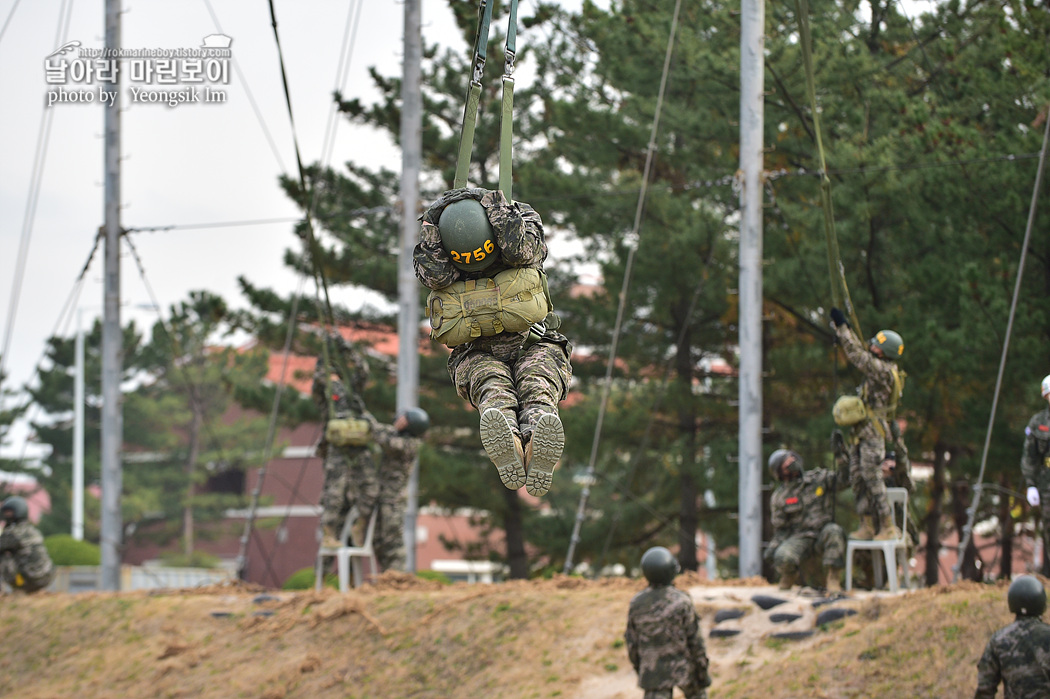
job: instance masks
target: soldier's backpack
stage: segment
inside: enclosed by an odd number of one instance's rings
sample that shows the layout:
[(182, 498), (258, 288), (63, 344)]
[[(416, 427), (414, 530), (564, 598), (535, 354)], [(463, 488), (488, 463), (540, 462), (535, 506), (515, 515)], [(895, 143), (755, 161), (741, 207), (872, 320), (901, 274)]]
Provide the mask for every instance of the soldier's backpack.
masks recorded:
[(851, 426), (859, 423), (868, 418), (867, 410), (863, 400), (860, 396), (852, 395), (843, 395), (837, 399), (833, 407), (833, 418), (835, 423), (840, 426)]
[(519, 332), (527, 330), (534, 324), (544, 320), (553, 307), (550, 301), (545, 276), (541, 270), (530, 268), (513, 268), (497, 273), (494, 277), (456, 282), (447, 287), (432, 291), (427, 298), (426, 314), (430, 319), (432, 338), (451, 348), (485, 336), (491, 336), (506, 332)]
[(894, 388), (890, 403), (885, 409), (874, 409), (867, 405), (867, 396), (846, 395), (839, 397), (833, 407), (833, 418), (836, 424), (842, 426), (851, 426), (873, 417), (878, 417), (889, 420), (894, 418), (898, 403), (903, 391), (906, 374), (895, 366), (892, 369)]
[(336, 418), (328, 421), (325, 432), (325, 438), (327, 442), (335, 446), (365, 446), (371, 442), (371, 427), (368, 421), (360, 418)]

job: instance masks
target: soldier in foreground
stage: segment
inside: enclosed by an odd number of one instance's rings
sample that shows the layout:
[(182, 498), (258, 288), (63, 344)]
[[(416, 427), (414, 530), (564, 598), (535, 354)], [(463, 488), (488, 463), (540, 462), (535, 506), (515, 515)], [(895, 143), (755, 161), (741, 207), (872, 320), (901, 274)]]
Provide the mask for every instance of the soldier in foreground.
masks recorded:
[(706, 699), (706, 688), (712, 684), (708, 671), (709, 663), (701, 633), (699, 617), (691, 598), (688, 594), (673, 587), (673, 581), (679, 570), (679, 563), (665, 547), (652, 547), (641, 558), (641, 569), (650, 586), (635, 595), (630, 602), (625, 640), (629, 658), (638, 676), (638, 686), (645, 690), (644, 699), (671, 699), (674, 686), (680, 687), (687, 699)]
[(414, 268), (420, 283), (432, 290), (427, 305), (434, 338), (452, 348), (447, 368), (459, 395), (480, 411), (480, 438), (505, 487), (515, 490), (523, 486), (535, 497), (547, 494), (564, 445), (564, 433), (557, 405), (566, 396), (571, 379), (571, 343), (555, 329), (560, 323), (553, 311), (542, 266), (548, 254), (541, 218), (529, 204), (508, 201), (500, 191), (463, 188), (447, 191), (423, 214), (419, 241), (414, 251)]
[(774, 533), (766, 552), (779, 576), (779, 589), (788, 590), (799, 581), (799, 572), (809, 558), (819, 556), (826, 573), (825, 586), (828, 592), (841, 592), (840, 580), (844, 565), (845, 539), (842, 528), (833, 519), (833, 505), (836, 492), (848, 485), (848, 480), (836, 472), (818, 468), (804, 471), (802, 458), (794, 451), (778, 449), (770, 457), (768, 463), (771, 476), (778, 484), (770, 499), (771, 523)]
[(858, 396), (843, 396), (835, 405), (836, 424), (852, 427), (846, 437), (850, 459), (850, 478), (861, 526), (849, 535), (851, 539), (868, 540), (888, 540), (898, 538), (900, 533), (894, 522), (882, 475), (881, 465), (884, 459), (887, 439), (897, 441), (894, 414), (903, 389), (903, 376), (894, 363), (903, 353), (903, 342), (899, 334), (891, 330), (881, 330), (872, 337), (866, 349), (859, 340), (840, 309), (833, 308), (830, 314), (839, 341), (848, 359), (865, 376)]
[(0, 579), (15, 591), (30, 593), (47, 588), (53, 578), (54, 571), (52, 562), (44, 544), (44, 539), (40, 531), (28, 521), (28, 505), (24, 497), (12, 496), (4, 500), (0, 507), (0, 518), (5, 526), (0, 534)]
[(977, 687), (973, 699), (995, 699), (999, 682), (1003, 684), (1005, 699), (1050, 699), (1050, 627), (1040, 619), (1046, 607), (1046, 592), (1041, 582), (1032, 575), (1017, 576), (1008, 589), (1008, 609), (1016, 615), (1015, 621), (994, 633), (978, 663)]
[[(1031, 507), (1041, 507), (1041, 527), (1044, 553), (1041, 573), (1045, 576), (1050, 575), (1050, 500), (1050, 405), (1046, 405), (1040, 412), (1033, 415), (1025, 429), (1025, 437), (1021, 460), (1021, 471), (1027, 487), (1026, 498)], [(1042, 379), (1041, 394), (1044, 400), (1050, 400), (1050, 375)]]

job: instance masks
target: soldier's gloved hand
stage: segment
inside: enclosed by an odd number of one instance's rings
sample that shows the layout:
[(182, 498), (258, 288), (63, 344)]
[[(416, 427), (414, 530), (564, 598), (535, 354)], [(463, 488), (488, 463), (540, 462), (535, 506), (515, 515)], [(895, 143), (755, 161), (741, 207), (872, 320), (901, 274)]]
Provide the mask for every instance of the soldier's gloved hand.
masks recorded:
[(1038, 489), (1033, 486), (1027, 487), (1026, 497), (1029, 504), (1034, 507), (1040, 505), (1040, 498)]
[(845, 314), (840, 309), (836, 308), (832, 308), (830, 312), (830, 316), (833, 323), (837, 328), (848, 323)]

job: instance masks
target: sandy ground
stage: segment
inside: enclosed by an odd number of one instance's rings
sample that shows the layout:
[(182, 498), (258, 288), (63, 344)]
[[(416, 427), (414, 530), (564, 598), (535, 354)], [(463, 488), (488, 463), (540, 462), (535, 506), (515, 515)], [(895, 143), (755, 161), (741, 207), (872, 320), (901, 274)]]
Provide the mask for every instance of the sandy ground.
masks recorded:
[[(679, 586), (689, 592), (700, 614), (702, 630), (713, 675), (720, 679), (737, 676), (748, 668), (777, 660), (783, 654), (777, 647), (775, 634), (814, 631), (818, 614), (829, 609), (842, 609), (857, 612), (868, 599), (889, 596), (887, 592), (852, 591), (838, 598), (830, 598), (811, 588), (794, 587), (790, 592), (780, 591), (777, 586), (753, 582), (728, 586), (707, 585)], [(635, 674), (628, 663), (617, 672), (585, 679), (572, 699), (634, 699), (640, 696)], [(827, 639), (818, 630), (809, 637), (785, 639), (781, 642), (799, 649), (812, 647)], [(739, 611), (744, 613), (738, 618), (715, 622), (719, 611)], [(783, 601), (765, 610), (753, 600), (757, 597)], [(740, 631), (735, 635), (711, 638), (713, 629)], [(674, 699), (684, 697), (680, 690), (675, 689)]]

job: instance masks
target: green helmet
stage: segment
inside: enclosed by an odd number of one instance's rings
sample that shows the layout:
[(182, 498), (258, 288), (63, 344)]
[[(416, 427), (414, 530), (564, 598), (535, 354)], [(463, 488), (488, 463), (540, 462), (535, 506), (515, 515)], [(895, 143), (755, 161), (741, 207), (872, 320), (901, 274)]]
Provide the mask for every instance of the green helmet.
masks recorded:
[(485, 269), (495, 261), (498, 254), (492, 228), (485, 210), (481, 203), (473, 199), (463, 199), (447, 205), (439, 216), (438, 226), (443, 248), (447, 251), (456, 267), (465, 271), (479, 271)]
[(679, 563), (667, 548), (660, 546), (649, 548), (643, 555), (641, 561), (642, 572), (651, 585), (670, 585), (680, 570)]
[(1042, 584), (1036, 577), (1029, 575), (1020, 575), (1011, 584), (1008, 591), (1008, 602), (1009, 610), (1016, 615), (1037, 617), (1042, 615), (1046, 608), (1047, 595)]
[(25, 499), (19, 496), (10, 496), (4, 500), (0, 507), (0, 518), (9, 523), (23, 521), (27, 519), (28, 515), (28, 505)]
[(801, 476), (803, 471), (802, 467), (803, 463), (802, 457), (794, 451), (783, 449), (778, 449), (772, 453), (768, 461), (768, 467), (771, 475), (774, 480), (780, 480), (780, 467), (785, 464), (788, 466), (790, 475), (794, 478)]
[(870, 339), (869, 346), (877, 346), (882, 352), (883, 357), (890, 360), (897, 360), (903, 355), (904, 345), (902, 338), (898, 333), (892, 330), (885, 329), (878, 332)]
[(414, 407), (406, 410), (402, 413), (407, 420), (407, 424), (403, 431), (415, 437), (419, 437), (423, 435), (429, 427), (430, 423), (428, 414), (422, 408)]

